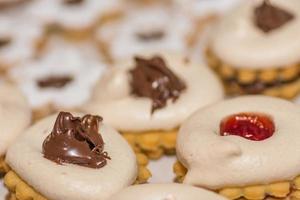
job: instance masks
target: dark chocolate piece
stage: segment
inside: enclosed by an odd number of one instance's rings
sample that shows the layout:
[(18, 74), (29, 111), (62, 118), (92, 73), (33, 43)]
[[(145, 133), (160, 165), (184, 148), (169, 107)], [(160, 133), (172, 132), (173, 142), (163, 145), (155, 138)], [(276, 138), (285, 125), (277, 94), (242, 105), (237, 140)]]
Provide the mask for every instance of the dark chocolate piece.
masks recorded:
[(162, 31), (156, 30), (158, 31), (154, 31), (146, 33), (141, 32), (136, 34), (136, 37), (141, 41), (148, 42), (152, 41), (161, 40), (164, 36), (165, 35), (163, 31)]
[(167, 66), (165, 62), (160, 56), (155, 56), (149, 59), (145, 59), (140, 57), (135, 57), (136, 67), (130, 71), (132, 77), (131, 82), (131, 91), (133, 95), (140, 97), (146, 97), (152, 99), (152, 113), (156, 110), (165, 107), (169, 99), (172, 99), (173, 102), (178, 99), (182, 91), (186, 89), (185, 83), (178, 78)]
[(74, 117), (71, 113), (65, 112), (60, 112), (57, 118), (52, 131), (50, 135), (48, 135), (43, 144), (43, 151), (44, 157), (55, 162), (59, 164), (67, 163), (74, 164), (86, 167), (93, 168), (100, 168), (104, 167), (107, 163), (107, 159), (111, 159), (108, 155), (104, 150), (104, 142), (101, 136), (98, 132), (99, 126), (102, 120), (101, 116), (86, 115), (81, 118), (79, 117)]
[(50, 76), (42, 79), (37, 80), (37, 85), (41, 88), (62, 88), (74, 80), (73, 79), (71, 76)]
[(256, 7), (254, 11), (255, 17), (254, 21), (257, 27), (261, 29), (263, 32), (268, 33), (274, 30), (279, 28), (294, 19), (294, 15), (288, 12), (287, 11), (273, 5), (268, 1), (270, 0), (264, 0), (262, 4), (260, 6)]

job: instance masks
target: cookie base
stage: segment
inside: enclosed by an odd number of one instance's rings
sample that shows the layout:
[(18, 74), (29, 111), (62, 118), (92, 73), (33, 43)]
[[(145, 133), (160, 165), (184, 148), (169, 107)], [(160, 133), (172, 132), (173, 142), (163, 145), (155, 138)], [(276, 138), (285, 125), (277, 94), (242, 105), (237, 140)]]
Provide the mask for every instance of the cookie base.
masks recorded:
[[(47, 198), (46, 198), (40, 194), (33, 188), (20, 178), (18, 174), (12, 170), (9, 170), (6, 174), (4, 178), (4, 183), (10, 192), (8, 199), (11, 200), (30, 200), (28, 199), (37, 200), (47, 200)], [(146, 183), (149, 178), (151, 177), (151, 173), (150, 172), (147, 168), (148, 162), (148, 160), (146, 156), (140, 153), (137, 153), (136, 156), (137, 156), (138, 168), (138, 175), (136, 180), (134, 184), (141, 184)]]
[[(260, 93), (254, 93), (255, 94), (265, 94), (263, 95), (278, 97), (286, 99), (292, 99), (296, 97), (299, 94), (300, 90), (300, 78), (292, 82), (277, 86), (266, 89)], [(227, 93), (230, 95), (241, 94), (249, 94), (249, 93), (245, 92), (239, 85), (232, 83), (227, 83), (226, 85), (225, 83)], [(251, 95), (252, 93), (250, 92)]]
[(3, 157), (2, 155), (0, 158), (0, 173), (7, 173), (10, 169), (10, 167), (6, 164), (5, 159), (4, 155)]
[(175, 155), (176, 138), (178, 130), (176, 128), (175, 130), (169, 131), (158, 131), (138, 133), (132, 132), (121, 132), (122, 134), (129, 143), (133, 148), (135, 152), (140, 152), (146, 155), (148, 158), (153, 159), (158, 159), (164, 155)]
[[(271, 200), (282, 199), (296, 200), (300, 200), (300, 175), (292, 181), (284, 181), (263, 185), (258, 185), (242, 187), (230, 187), (221, 189), (217, 191), (219, 194), (233, 200), (264, 200), (262, 199)], [(175, 181), (178, 182), (182, 182), (188, 170), (178, 161), (173, 165), (173, 170), (176, 176)]]
[(209, 66), (216, 72), (223, 82), (225, 86), (226, 90), (229, 95), (252, 94), (262, 94), (266, 95), (279, 97), (287, 99), (291, 99), (300, 93), (300, 63), (297, 64), (279, 67), (275, 67), (266, 69), (258, 69), (236, 68), (225, 63), (220, 59), (216, 56), (212, 50), (208, 48), (206, 51), (206, 59)]

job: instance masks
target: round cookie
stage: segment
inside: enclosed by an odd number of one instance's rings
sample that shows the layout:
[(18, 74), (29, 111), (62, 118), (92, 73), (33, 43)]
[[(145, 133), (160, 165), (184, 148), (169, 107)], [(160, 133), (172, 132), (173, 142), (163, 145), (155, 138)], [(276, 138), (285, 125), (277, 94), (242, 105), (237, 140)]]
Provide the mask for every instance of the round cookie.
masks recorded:
[(1, 132), (0, 141), (0, 171), (3, 172), (8, 170), (8, 168), (4, 161), (4, 158), (7, 150), (13, 142), (31, 122), (31, 113), (30, 108), (26, 100), (20, 91), (14, 86), (3, 81), (1, 81), (0, 84), (0, 128)]
[(180, 8), (172, 4), (167, 6), (159, 4), (152, 4), (154, 5), (142, 6), (130, 6), (123, 12), (121, 16), (99, 27), (95, 34), (95, 37), (104, 53), (108, 58), (109, 60), (117, 62), (118, 61), (135, 55), (145, 51), (149, 52), (166, 51), (180, 52), (184, 54), (188, 54), (190, 49), (189, 44), (192, 39), (192, 35), (194, 30), (193, 21), (182, 12)]
[(50, 39), (40, 55), (37, 59), (29, 60), (14, 68), (9, 74), (12, 80), (21, 88), (28, 98), (31, 105), (34, 109), (34, 120), (41, 118), (46, 115), (62, 109), (71, 109), (78, 106), (87, 101), (90, 96), (92, 86), (96, 83), (106, 66), (98, 52), (95, 46), (87, 42), (74, 44), (58, 38)]
[(122, 61), (104, 75), (95, 88), (92, 99), (82, 108), (86, 112), (101, 114), (105, 118), (107, 123), (111, 125), (121, 132), (136, 148), (143, 151), (152, 158), (158, 158), (164, 153), (173, 153), (174, 151), (177, 130), (181, 123), (192, 113), (199, 108), (210, 104), (223, 98), (223, 90), (221, 85), (212, 72), (204, 65), (193, 61), (178, 54), (166, 53), (156, 54), (146, 54)]
[(225, 200), (225, 198), (217, 195), (212, 192), (208, 191), (198, 188), (182, 184), (145, 184), (141, 185), (131, 186), (112, 196), (109, 200), (159, 200), (157, 199), (166, 200), (197, 200), (201, 199), (210, 200)]
[[(211, 34), (207, 49), (207, 60), (210, 66), (220, 75), (228, 89), (228, 93), (260, 93), (287, 98), (293, 98), (300, 90), (298, 75), (299, 70), (299, 58), (300, 42), (294, 40), (300, 32), (299, 26), (300, 22), (300, 2), (296, 0), (264, 0), (255, 1), (247, 0), (237, 6), (226, 14), (215, 27)], [(230, 45), (230, 51), (227, 50)]]
[(4, 180), (13, 197), (21, 200), (26, 199), (46, 199), (65, 200), (69, 199), (76, 200), (96, 200), (105, 199), (114, 193), (134, 183), (138, 177), (138, 163), (134, 153), (126, 141), (112, 128), (102, 123), (102, 118), (98, 116), (86, 115), (82, 117), (75, 117), (70, 113), (64, 112), (60, 112), (58, 116), (54, 115), (46, 118), (38, 122), (27, 130), (9, 149), (5, 160), (12, 169), (6, 175)]
[(183, 166), (176, 164), (175, 169), (177, 176), (182, 178), (184, 183), (200, 186), (210, 189), (215, 190), (231, 199), (237, 199), (241, 197), (248, 199), (262, 199), (267, 196), (278, 198), (283, 198), (292, 193), (293, 196), (297, 196), (300, 188), (298, 177), (300, 173), (298, 166), (300, 162), (300, 158), (297, 153), (299, 140), (297, 140), (298, 135), (300, 114), (296, 105), (292, 103), (278, 98), (262, 96), (244, 96), (220, 102), (199, 110), (194, 114), (181, 126), (176, 147), (178, 159)]

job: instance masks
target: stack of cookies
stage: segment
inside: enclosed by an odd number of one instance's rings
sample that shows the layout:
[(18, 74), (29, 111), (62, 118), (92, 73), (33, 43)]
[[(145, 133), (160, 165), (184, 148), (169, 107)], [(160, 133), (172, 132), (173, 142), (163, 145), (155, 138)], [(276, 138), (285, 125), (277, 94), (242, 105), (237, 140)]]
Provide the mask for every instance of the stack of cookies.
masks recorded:
[[(300, 92), (299, 72), (300, 68), (300, 44), (297, 37), (300, 32), (300, 0), (218, 0), (211, 2), (200, 0), (39, 0), (0, 0), (0, 124), (0, 170), (3, 174), (9, 200), (221, 200), (229, 199), (236, 200), (300, 200), (300, 135), (300, 107), (293, 102)], [(173, 166), (174, 182), (151, 184), (151, 175), (158, 172), (149, 170), (148, 164), (154, 160), (160, 160), (165, 156), (173, 157), (176, 161)]]

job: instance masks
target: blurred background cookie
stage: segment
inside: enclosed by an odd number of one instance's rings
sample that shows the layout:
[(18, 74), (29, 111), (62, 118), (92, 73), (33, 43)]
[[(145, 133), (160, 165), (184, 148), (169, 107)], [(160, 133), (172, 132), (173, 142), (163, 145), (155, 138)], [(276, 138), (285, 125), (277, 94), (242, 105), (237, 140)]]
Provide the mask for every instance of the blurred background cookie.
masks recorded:
[(166, 5), (156, 4), (147, 6), (139, 5), (133, 5), (125, 7), (126, 8), (119, 17), (106, 23), (98, 28), (95, 33), (95, 37), (104, 53), (108, 58), (112, 62), (120, 60), (130, 56), (136, 55), (140, 52), (144, 52), (171, 51), (188, 55), (190, 49), (188, 44), (192, 38), (194, 31), (193, 21), (183, 13), (181, 9), (175, 4)]
[(93, 44), (88, 42), (76, 43), (72, 43), (60, 38), (55, 37), (50, 39), (38, 58), (27, 61), (10, 71), (9, 76), (21, 89), (29, 100), (31, 107), (35, 110), (34, 120), (59, 110), (66, 109), (71, 109), (80, 105), (89, 99), (92, 87), (100, 77), (106, 66), (97, 49)]

